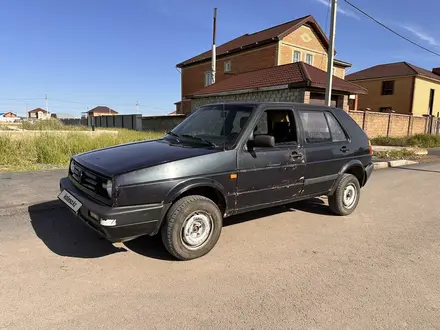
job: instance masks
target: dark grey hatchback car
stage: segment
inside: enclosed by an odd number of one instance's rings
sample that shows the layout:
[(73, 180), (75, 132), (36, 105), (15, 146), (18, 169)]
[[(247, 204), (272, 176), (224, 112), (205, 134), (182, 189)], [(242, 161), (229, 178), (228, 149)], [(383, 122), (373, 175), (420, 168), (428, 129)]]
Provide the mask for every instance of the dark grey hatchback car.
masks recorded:
[(203, 256), (213, 248), (219, 239), (224, 217), (324, 195), (328, 196), (330, 210), (339, 215), (348, 215), (354, 211), (359, 201), (361, 188), (365, 185), (373, 170), (371, 145), (365, 133), (349, 115), (341, 109), (312, 105), (285, 103), (227, 103), (207, 105), (199, 108), (163, 138), (126, 144), (88, 152), (72, 157), (67, 177), (61, 179), (59, 198), (83, 221), (99, 234), (113, 242), (123, 242), (140, 236), (161, 234), (166, 249), (178, 259), (187, 260)]

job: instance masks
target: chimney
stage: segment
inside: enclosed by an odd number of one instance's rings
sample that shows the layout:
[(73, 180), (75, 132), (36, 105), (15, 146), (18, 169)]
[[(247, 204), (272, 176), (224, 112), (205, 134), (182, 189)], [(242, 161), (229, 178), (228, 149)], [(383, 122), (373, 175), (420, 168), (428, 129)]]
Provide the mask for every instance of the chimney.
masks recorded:
[(436, 67), (438, 68), (433, 68), (432, 71), (433, 73), (440, 76), (440, 67)]

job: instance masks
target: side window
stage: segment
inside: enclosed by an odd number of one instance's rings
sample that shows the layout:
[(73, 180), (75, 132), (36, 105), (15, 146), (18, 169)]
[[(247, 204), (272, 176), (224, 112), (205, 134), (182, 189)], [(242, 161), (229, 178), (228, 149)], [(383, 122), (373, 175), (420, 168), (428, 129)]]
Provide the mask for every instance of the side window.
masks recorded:
[(325, 115), (327, 119), (331, 134), (333, 142), (337, 142), (346, 141), (347, 137), (344, 131), (337, 120), (335, 118), (330, 112), (326, 112)]
[(330, 131), (324, 113), (320, 111), (299, 111), (300, 119), (302, 123), (304, 130), (304, 136), (306, 143), (315, 143), (330, 142), (332, 141)]
[(297, 130), (292, 110), (266, 110), (262, 115), (254, 131), (254, 135), (270, 135), (274, 136), (276, 144), (281, 145), (283, 144), (297, 142)]

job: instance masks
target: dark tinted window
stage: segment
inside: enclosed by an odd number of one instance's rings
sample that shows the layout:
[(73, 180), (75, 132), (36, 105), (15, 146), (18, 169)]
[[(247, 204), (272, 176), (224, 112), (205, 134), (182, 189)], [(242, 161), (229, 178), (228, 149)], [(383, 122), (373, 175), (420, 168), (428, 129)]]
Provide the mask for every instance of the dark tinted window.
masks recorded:
[(310, 143), (331, 142), (331, 137), (329, 127), (327, 121), (323, 112), (319, 111), (299, 111), (300, 117), (304, 130), (305, 142)]
[(383, 81), (382, 86), (382, 95), (390, 95), (394, 94), (394, 81)]
[(331, 134), (332, 140), (334, 142), (346, 141), (347, 139), (346, 135), (339, 123), (331, 113), (327, 112), (324, 114), (326, 115)]

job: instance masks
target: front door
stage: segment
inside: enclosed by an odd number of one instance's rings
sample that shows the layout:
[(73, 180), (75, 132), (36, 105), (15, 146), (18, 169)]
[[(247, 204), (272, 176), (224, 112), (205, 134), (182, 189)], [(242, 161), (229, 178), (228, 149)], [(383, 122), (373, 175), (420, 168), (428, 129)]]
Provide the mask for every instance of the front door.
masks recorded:
[(242, 211), (253, 209), (285, 201), (291, 200), (300, 193), (304, 182), (304, 163), (303, 150), (299, 144), (297, 120), (292, 109), (266, 109), (261, 116), (251, 135), (250, 140), (258, 134), (275, 136), (275, 147), (253, 147), (250, 141), (245, 148), (238, 152), (238, 169), (237, 210)]

